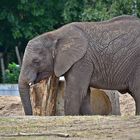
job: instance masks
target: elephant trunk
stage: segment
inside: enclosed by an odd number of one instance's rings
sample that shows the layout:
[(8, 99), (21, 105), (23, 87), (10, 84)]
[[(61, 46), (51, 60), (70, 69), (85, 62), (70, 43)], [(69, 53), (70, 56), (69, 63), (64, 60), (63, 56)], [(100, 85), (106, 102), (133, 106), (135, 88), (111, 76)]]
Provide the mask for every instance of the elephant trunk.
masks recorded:
[(19, 91), (21, 99), (22, 104), (24, 109), (25, 115), (32, 115), (32, 109), (30, 97), (30, 87), (26, 81), (25, 83), (25, 78), (22, 74), (21, 72), (19, 79)]

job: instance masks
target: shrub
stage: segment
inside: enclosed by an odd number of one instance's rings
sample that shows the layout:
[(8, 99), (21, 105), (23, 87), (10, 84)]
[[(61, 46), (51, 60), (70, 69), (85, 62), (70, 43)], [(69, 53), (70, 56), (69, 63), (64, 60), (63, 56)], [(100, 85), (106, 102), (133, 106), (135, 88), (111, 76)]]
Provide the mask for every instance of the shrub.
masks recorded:
[(8, 64), (8, 69), (5, 70), (5, 77), (4, 82), (7, 83), (17, 83), (18, 81), (19, 74), (20, 72), (20, 68), (18, 64), (17, 66), (17, 64), (13, 62), (13, 63)]

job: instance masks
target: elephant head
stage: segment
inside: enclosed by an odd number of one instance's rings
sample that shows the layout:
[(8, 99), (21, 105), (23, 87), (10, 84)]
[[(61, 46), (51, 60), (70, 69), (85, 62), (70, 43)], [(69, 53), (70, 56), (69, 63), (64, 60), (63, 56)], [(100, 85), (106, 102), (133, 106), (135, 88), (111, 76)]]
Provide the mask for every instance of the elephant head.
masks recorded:
[(32, 115), (32, 110), (29, 91), (30, 87), (30, 85), (39, 82), (39, 81), (49, 77), (50, 75), (54, 74), (58, 77), (65, 74), (71, 67), (74, 63), (80, 59), (85, 55), (87, 48), (87, 42), (86, 38), (81, 29), (76, 26), (72, 24), (69, 24), (62, 27), (57, 30), (43, 34), (35, 38), (34, 38), (28, 43), (24, 54), (23, 61), (19, 78), (19, 90), (21, 98), (21, 99), (24, 109), (26, 115)]

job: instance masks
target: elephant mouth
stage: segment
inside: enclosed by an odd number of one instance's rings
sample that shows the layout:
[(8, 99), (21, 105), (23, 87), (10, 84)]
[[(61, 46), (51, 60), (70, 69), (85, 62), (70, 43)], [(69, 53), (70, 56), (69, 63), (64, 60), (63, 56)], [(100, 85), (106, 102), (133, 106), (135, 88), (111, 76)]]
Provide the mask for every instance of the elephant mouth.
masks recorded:
[(41, 81), (42, 80), (49, 79), (50, 75), (51, 77), (51, 72), (40, 72), (37, 74), (37, 78), (36, 78), (34, 83), (36, 84), (37, 83)]
[(52, 72), (39, 72), (38, 74), (37, 72), (37, 76), (35, 80), (36, 81), (30, 82), (29, 81), (29, 86), (33, 86), (37, 84), (38, 83), (43, 80), (47, 80), (47, 82), (52, 74), (50, 73)]

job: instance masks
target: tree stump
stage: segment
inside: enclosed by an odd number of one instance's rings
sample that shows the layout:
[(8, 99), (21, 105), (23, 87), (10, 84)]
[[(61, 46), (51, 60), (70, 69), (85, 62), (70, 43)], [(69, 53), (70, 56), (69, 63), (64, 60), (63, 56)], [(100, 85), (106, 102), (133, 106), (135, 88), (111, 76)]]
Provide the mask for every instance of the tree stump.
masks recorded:
[(32, 86), (30, 90), (30, 94), (32, 107), (33, 111), (33, 115), (46, 116), (50, 116), (55, 115), (56, 109), (56, 99), (57, 95), (58, 83), (59, 79), (53, 75), (49, 79), (41, 81), (41, 82)]

